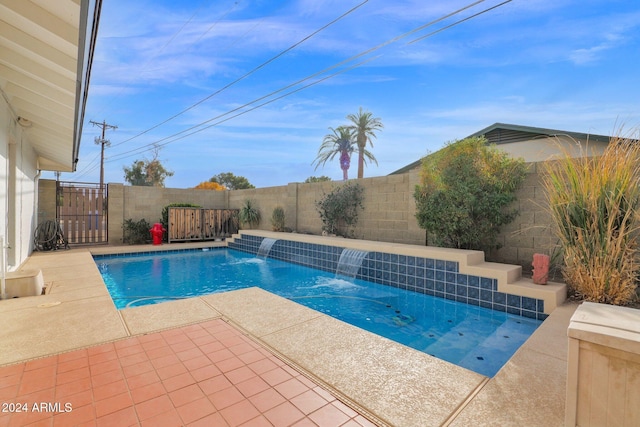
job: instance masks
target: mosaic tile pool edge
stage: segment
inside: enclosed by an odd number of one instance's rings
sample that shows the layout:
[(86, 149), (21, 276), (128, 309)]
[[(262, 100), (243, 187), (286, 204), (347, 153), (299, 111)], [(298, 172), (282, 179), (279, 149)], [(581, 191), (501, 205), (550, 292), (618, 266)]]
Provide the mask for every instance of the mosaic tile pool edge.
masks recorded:
[[(544, 313), (544, 300), (537, 299), (499, 292), (497, 288), (497, 279), (470, 275), (459, 273), (458, 262), (378, 252), (369, 252), (363, 261), (356, 278), (434, 296), (534, 319), (543, 320), (549, 316)], [(271, 248), (268, 257), (328, 271), (335, 271), (343, 248), (334, 246), (278, 239)], [(264, 237), (258, 236), (244, 235), (227, 244), (229, 248), (256, 254)]]

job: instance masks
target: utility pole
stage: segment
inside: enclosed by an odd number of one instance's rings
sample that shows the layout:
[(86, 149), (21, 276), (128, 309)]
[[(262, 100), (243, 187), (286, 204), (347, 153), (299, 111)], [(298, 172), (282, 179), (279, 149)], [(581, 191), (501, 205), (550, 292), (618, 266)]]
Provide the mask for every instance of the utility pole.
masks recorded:
[(100, 192), (102, 193), (103, 189), (104, 179), (104, 151), (105, 145), (109, 146), (110, 142), (105, 139), (105, 131), (108, 129), (117, 129), (117, 126), (108, 124), (103, 119), (102, 123), (91, 121), (89, 122), (94, 125), (101, 128), (102, 132), (101, 138), (96, 137), (94, 142), (98, 145), (101, 145), (101, 151), (100, 174)]

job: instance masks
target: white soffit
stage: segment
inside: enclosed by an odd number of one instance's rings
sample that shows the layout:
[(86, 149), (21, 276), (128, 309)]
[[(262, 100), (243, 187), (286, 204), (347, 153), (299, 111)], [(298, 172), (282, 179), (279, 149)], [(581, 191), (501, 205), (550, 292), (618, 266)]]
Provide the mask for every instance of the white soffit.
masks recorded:
[(37, 154), (40, 168), (69, 172), (74, 170), (79, 146), (93, 45), (93, 38), (87, 39), (96, 29), (100, 0), (0, 0), (0, 86), (15, 114), (23, 119), (21, 125)]

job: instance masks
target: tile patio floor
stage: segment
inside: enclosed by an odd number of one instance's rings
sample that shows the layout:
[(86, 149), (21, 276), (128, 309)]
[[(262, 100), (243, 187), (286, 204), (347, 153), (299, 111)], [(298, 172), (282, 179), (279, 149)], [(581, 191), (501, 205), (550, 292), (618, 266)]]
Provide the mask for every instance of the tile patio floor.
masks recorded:
[[(335, 398), (331, 394), (222, 319), (214, 320), (121, 340), (0, 368), (0, 401), (4, 405), (2, 410), (16, 410), (7, 404), (27, 404), (27, 412), (0, 412), (0, 426), (233, 426), (374, 426), (368, 420)], [(42, 412), (33, 410), (41, 403), (59, 405), (44, 407)], [(71, 410), (64, 412), (67, 403)]]

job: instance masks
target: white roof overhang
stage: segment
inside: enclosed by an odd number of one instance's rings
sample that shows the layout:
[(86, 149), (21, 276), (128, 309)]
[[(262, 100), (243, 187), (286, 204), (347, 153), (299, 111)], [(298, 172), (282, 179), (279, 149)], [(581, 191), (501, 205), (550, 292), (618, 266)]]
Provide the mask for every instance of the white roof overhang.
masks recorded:
[(90, 74), (102, 0), (0, 0), (0, 84), (3, 94), (37, 154), (39, 169), (71, 172), (75, 170), (78, 155)]

